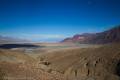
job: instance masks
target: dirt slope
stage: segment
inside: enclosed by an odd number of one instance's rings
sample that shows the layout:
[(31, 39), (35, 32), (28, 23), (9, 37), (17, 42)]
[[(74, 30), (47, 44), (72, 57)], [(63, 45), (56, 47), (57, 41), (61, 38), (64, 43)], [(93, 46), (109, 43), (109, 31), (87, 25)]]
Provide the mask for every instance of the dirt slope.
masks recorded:
[(120, 44), (108, 44), (110, 45), (105, 45), (99, 48), (91, 48), (77, 49), (73, 49), (67, 50), (57, 51), (53, 53), (49, 53), (46, 55), (44, 55), (46, 63), (47, 61), (51, 64), (49, 65), (51, 69), (59, 72), (65, 75), (68, 79), (69, 80), (76, 80), (74, 79), (81, 80), (112, 80), (119, 80), (120, 70), (120, 60)]

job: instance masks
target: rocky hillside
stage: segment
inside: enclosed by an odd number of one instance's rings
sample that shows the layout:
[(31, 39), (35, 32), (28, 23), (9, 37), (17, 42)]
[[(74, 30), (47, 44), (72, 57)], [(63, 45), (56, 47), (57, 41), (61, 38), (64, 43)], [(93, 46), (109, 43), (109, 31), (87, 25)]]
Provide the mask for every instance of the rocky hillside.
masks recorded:
[(44, 54), (45, 61), (47, 61), (50, 69), (51, 67), (51, 71), (56, 71), (62, 74), (63, 74), (66, 79), (67, 80), (120, 80), (120, 47), (119, 49), (120, 45), (118, 44), (109, 44), (96, 48), (91, 48), (77, 49), (73, 49), (58, 51), (46, 54), (45, 56)]
[(79, 34), (72, 36), (74, 37), (64, 39), (62, 42), (77, 42), (82, 43), (95, 44), (100, 44), (109, 43), (116, 42), (120, 42), (120, 26), (116, 26), (118, 27), (115, 27), (109, 30), (103, 32), (97, 33), (86, 33), (79, 35)]

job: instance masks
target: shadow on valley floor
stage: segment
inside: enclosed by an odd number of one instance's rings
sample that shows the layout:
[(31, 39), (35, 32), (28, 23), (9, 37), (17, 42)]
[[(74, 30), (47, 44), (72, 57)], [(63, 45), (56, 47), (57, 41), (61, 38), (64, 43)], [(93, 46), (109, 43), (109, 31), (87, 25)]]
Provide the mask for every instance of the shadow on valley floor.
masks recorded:
[(0, 47), (2, 49), (6, 49), (19, 48), (43, 48), (45, 46), (41, 46), (30, 44), (1, 44)]

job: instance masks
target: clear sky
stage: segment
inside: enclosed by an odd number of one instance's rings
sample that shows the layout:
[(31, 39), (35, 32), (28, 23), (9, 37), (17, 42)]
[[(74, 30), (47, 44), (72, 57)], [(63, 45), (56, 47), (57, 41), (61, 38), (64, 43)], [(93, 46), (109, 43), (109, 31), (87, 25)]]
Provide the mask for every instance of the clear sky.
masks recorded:
[(96, 32), (100, 32), (110, 28), (116, 25), (119, 25), (120, 23), (120, 0), (0, 0), (0, 35), (15, 37), (21, 38), (30, 39), (34, 41), (54, 41), (61, 40), (66, 37), (71, 36), (75, 34), (91, 32), (91, 33)]

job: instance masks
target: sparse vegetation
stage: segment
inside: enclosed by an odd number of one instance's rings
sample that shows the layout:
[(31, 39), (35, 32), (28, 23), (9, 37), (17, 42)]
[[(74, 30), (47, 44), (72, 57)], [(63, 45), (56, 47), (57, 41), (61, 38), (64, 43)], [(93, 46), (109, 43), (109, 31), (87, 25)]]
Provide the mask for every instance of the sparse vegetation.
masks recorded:
[(3, 71), (2, 70), (0, 67), (0, 80), (8, 80), (4, 77), (6, 77), (6, 73)]

